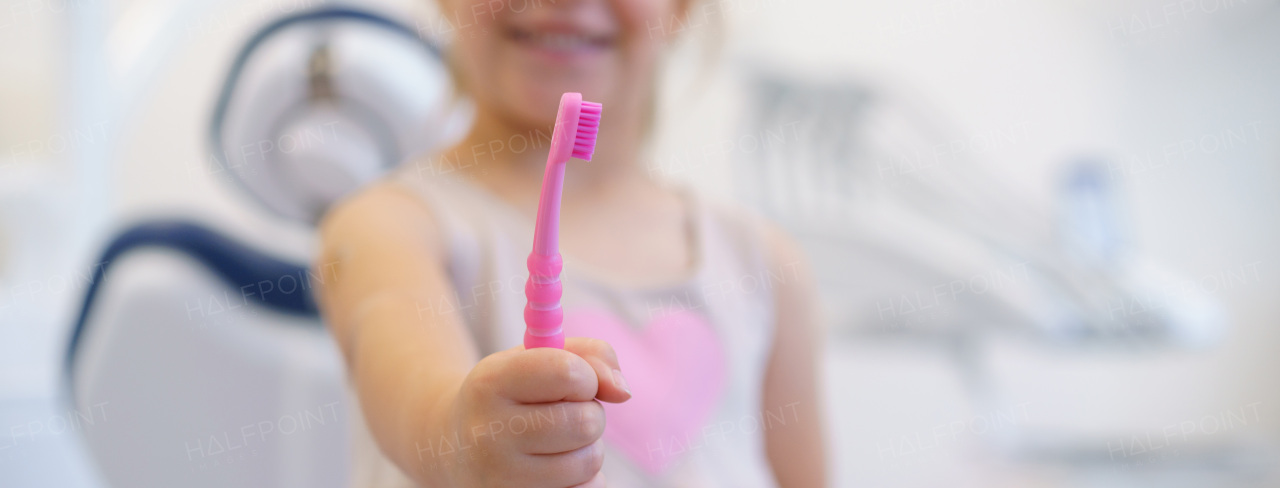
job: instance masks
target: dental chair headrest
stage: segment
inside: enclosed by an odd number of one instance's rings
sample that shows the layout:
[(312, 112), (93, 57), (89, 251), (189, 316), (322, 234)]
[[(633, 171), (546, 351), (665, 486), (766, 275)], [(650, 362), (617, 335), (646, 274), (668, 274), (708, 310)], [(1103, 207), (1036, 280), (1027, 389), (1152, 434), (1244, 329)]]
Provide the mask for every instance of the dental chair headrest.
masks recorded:
[(465, 124), (453, 101), (450, 80), (439, 49), (407, 26), (365, 11), (334, 6), (281, 18), (257, 32), (239, 53), (228, 74), (214, 112), (210, 134), (215, 174), (228, 174), (253, 197), (281, 217), (314, 224), (332, 203), (406, 159), (431, 149), (459, 134)]

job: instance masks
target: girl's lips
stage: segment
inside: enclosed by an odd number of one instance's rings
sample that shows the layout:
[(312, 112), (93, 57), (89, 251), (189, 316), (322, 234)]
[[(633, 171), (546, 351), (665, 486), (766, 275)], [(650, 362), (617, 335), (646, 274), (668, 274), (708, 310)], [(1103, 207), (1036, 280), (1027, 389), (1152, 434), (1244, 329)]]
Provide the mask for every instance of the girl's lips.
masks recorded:
[(602, 53), (611, 48), (615, 42), (612, 35), (593, 34), (574, 29), (559, 28), (545, 29), (536, 29), (516, 27), (507, 29), (505, 37), (516, 44), (532, 51), (538, 55), (556, 61), (569, 61)]

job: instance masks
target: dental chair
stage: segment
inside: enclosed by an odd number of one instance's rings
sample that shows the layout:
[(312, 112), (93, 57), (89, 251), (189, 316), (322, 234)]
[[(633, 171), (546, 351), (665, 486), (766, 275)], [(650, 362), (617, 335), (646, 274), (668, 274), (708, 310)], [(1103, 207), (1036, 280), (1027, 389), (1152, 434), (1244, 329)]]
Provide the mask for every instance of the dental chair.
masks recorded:
[(85, 299), (67, 361), (74, 410), (101, 420), (82, 433), (104, 480), (114, 486), (341, 486), (346, 478), (345, 454), (347, 410), (343, 397), (341, 363), (318, 318), (309, 289), (320, 279), (301, 265), (284, 262), (226, 237), (226, 233), (186, 221), (142, 223), (122, 233), (107, 249)]
[[(103, 478), (111, 486), (202, 487), (336, 487), (348, 484), (350, 423), (357, 421), (347, 400), (341, 358), (324, 329), (312, 294), (314, 287), (334, 278), (333, 268), (298, 262), (258, 249), (236, 236), (236, 225), (177, 218), (136, 223), (119, 233), (102, 253), (73, 330), (66, 359), (67, 391), (74, 411), (98, 420), (91, 428), (79, 429)], [(371, 12), (338, 7), (308, 11), (279, 19), (254, 34), (235, 58), (214, 110), (209, 139), (214, 156), (208, 174), (229, 176), (241, 190), (285, 223), (314, 225), (332, 203), (410, 156), (433, 147), (464, 125), (450, 109), (449, 83), (437, 48), (410, 28)]]

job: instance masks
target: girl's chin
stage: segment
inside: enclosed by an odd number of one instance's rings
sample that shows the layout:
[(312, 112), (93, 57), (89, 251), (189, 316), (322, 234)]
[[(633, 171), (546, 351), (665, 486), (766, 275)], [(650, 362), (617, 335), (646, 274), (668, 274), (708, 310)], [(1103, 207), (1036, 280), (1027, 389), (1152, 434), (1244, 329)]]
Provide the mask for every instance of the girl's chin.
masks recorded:
[(526, 131), (543, 131), (554, 125), (558, 107), (560, 94), (556, 94), (555, 98), (540, 95), (536, 96), (526, 94), (513, 96), (499, 102), (498, 106), (493, 107), (496, 113), (503, 114), (502, 118)]
[(512, 104), (511, 108), (523, 118), (541, 121), (545, 118), (549, 125), (553, 123), (562, 95), (567, 92), (582, 92), (585, 98), (593, 100), (592, 94), (601, 92), (590, 84), (578, 83), (557, 83), (551, 84), (527, 83), (507, 92), (517, 95), (507, 101)]
[(583, 71), (526, 68), (511, 70), (504, 77), (505, 93), (518, 94), (520, 99), (532, 101), (534, 104), (551, 105), (553, 110), (558, 104), (561, 95), (566, 92), (579, 92), (588, 97), (599, 97), (618, 77), (603, 68)]

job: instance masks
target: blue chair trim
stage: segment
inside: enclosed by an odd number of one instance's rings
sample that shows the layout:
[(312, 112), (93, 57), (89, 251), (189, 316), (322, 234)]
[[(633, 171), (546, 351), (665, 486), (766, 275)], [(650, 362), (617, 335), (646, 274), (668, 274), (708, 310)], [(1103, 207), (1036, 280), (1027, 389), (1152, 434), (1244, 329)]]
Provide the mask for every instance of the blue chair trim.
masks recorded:
[[(78, 350), (87, 321), (107, 272), (118, 259), (132, 251), (147, 248), (157, 248), (177, 251), (194, 259), (211, 270), (229, 286), (240, 291), (245, 301), (253, 300), (274, 311), (301, 317), (319, 317), (319, 311), (312, 294), (309, 267), (280, 260), (198, 224), (176, 220), (150, 222), (135, 226), (118, 235), (102, 254), (97, 263), (71, 334), (65, 361), (66, 377), (71, 378)], [(291, 291), (286, 293), (281, 285), (286, 277), (292, 277), (290, 281), (299, 284)]]

